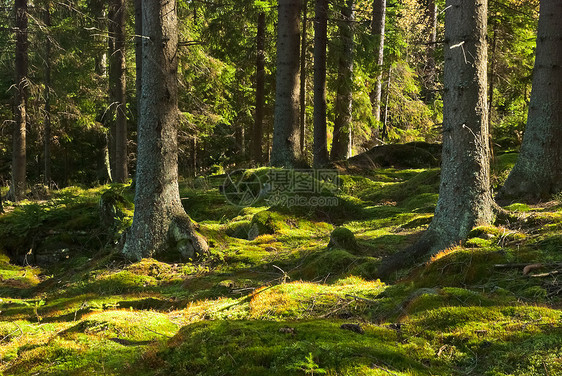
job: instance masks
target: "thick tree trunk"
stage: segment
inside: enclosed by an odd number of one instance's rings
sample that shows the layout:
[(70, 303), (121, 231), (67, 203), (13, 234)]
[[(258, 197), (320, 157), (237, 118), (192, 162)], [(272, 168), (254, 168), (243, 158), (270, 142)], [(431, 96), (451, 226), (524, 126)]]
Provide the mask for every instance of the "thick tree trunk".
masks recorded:
[(12, 184), (9, 196), (16, 202), (23, 197), (25, 193), (26, 181), (26, 122), (27, 115), (26, 110), (27, 103), (28, 69), (28, 27), (27, 0), (15, 0), (16, 51), (15, 52), (15, 58), (16, 82), (15, 87), (16, 91), (15, 100), (15, 121), (13, 133), (12, 179)]
[(305, 148), (305, 140), (306, 118), (306, 79), (307, 75), (306, 68), (307, 68), (306, 63), (307, 48), (308, 28), (307, 29), (308, 21), (307, 19), (308, 15), (308, 0), (303, 0), (302, 19), (301, 53), (300, 60), (300, 153), (304, 156)]
[(562, 190), (562, 149), (561, 145), (562, 133), (562, 2), (558, 0), (541, 0), (537, 38), (536, 57), (533, 75), (533, 81), (526, 128), (519, 157), (501, 192), (502, 196), (513, 197), (543, 198)]
[(265, 92), (265, 32), (266, 22), (265, 13), (262, 12), (258, 15), (256, 44), (257, 48), (256, 63), (256, 101), (255, 120), (252, 141), (252, 149), (253, 159), (256, 165), (263, 163), (263, 151), (262, 147), (263, 139), (263, 124), (264, 114)]
[(121, 183), (125, 183), (128, 178), (127, 128), (126, 89), (126, 70), (125, 47), (125, 10), (126, 12), (125, 0), (112, 0), (110, 4), (109, 17), (111, 47), (109, 76), (111, 97), (110, 100), (111, 104), (115, 109), (115, 122), (112, 124), (115, 129), (111, 131), (112, 136), (113, 154), (114, 160), (112, 164), (113, 168), (112, 175), (115, 182)]
[(143, 0), (143, 63), (142, 78), (141, 117), (138, 133), (138, 151), (134, 219), (123, 249), (123, 254), (130, 259), (137, 260), (146, 257), (164, 255), (168, 258), (175, 257), (185, 260), (207, 253), (208, 247), (206, 241), (196, 232), (193, 224), (187, 215), (180, 200), (178, 178), (177, 130), (178, 116), (177, 59), (178, 38), (176, 1), (166, 1)]
[(45, 114), (44, 121), (44, 132), (43, 136), (44, 148), (44, 185), (50, 188), (52, 184), (51, 167), (51, 105), (50, 101), (51, 79), (51, 44), (50, 37), (51, 39), (50, 31), (51, 23), (50, 0), (45, 1), (45, 26), (48, 31), (45, 43), (45, 83), (44, 81), (45, 88), (44, 95), (45, 99), (44, 110)]
[(342, 19), (339, 24), (339, 31), (342, 42), (342, 50), (340, 51), (338, 71), (336, 100), (335, 109), (336, 115), (334, 125), (333, 139), (331, 153), (331, 160), (344, 160), (351, 156), (352, 107), (353, 71), (354, 36), (353, 25), (355, 19), (354, 8), (354, 0), (347, 0), (341, 12)]
[(385, 25), (386, 13), (386, 0), (374, 0), (373, 5), (372, 33), (376, 41), (374, 55), (377, 65), (377, 74), (374, 85), (374, 89), (371, 93), (371, 99), (373, 115), (377, 123), (380, 122), (380, 114), (382, 91), (382, 80), (384, 56)]
[(274, 119), (273, 140), (270, 165), (280, 167), (293, 167), (302, 161), (300, 150), (299, 107), (299, 64), (301, 0), (280, 0), (278, 7), (278, 18), (277, 62), (276, 83), (276, 95)]
[(327, 164), (329, 160), (327, 146), (327, 122), (326, 115), (327, 111), (326, 92), (326, 62), (327, 40), (327, 24), (328, 0), (315, 0), (314, 44), (314, 103), (313, 122), (314, 132), (313, 163), (314, 167), (321, 167)]
[(445, 86), (442, 163), (439, 197), (434, 217), (427, 231), (415, 245), (382, 263), (379, 273), (383, 277), (400, 267), (410, 264), (417, 259), (429, 253), (433, 253), (464, 241), (474, 226), (487, 224), (493, 221), (493, 202), (490, 185), (489, 151), (487, 117), (487, 47), (486, 43), (487, 21), (487, 0), (448, 0), (445, 24), (445, 59), (444, 82)]

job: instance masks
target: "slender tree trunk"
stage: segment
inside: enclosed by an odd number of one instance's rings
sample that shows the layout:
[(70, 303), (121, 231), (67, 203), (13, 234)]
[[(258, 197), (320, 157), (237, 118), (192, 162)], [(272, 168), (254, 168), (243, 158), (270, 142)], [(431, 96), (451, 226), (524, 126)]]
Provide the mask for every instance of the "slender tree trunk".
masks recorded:
[(321, 167), (327, 164), (329, 160), (327, 146), (327, 122), (326, 115), (327, 111), (326, 92), (326, 65), (327, 43), (327, 24), (328, 0), (315, 0), (314, 44), (314, 113), (313, 118), (314, 132), (313, 165), (316, 167)]
[(261, 12), (258, 16), (258, 23), (256, 42), (257, 47), (256, 64), (256, 105), (255, 120), (252, 141), (253, 159), (257, 166), (263, 162), (263, 151), (262, 147), (263, 139), (263, 124), (264, 114), (265, 92), (265, 34), (266, 22), (265, 13)]
[(355, 19), (354, 8), (354, 0), (347, 0), (342, 9), (341, 15), (342, 19), (339, 24), (339, 31), (342, 42), (342, 48), (339, 58), (336, 100), (335, 109), (336, 115), (334, 125), (333, 139), (331, 153), (331, 160), (342, 160), (350, 157), (351, 145), (352, 109), (353, 69), (354, 38), (353, 23)]
[(392, 75), (392, 67), (389, 67), (387, 75), (386, 92), (385, 102), (384, 109), (384, 114), (382, 122), (381, 139), (383, 141), (387, 139), (388, 139), (388, 122), (389, 106), (390, 90), (390, 86)]
[(26, 181), (26, 125), (27, 115), (26, 108), (27, 104), (28, 68), (28, 29), (27, 0), (15, 0), (16, 51), (15, 52), (16, 88), (15, 103), (15, 124), (13, 134), (12, 182), (10, 196), (15, 202), (23, 197), (25, 193)]
[(308, 24), (307, 20), (308, 14), (308, 0), (303, 0), (302, 21), (301, 53), (300, 60), (300, 151), (303, 156), (305, 152), (305, 140), (306, 118), (306, 79), (307, 75), (306, 68), (307, 68), (306, 63), (308, 30), (307, 26)]
[(380, 114), (382, 91), (382, 75), (383, 71), (382, 68), (384, 60), (385, 21), (386, 17), (386, 0), (374, 0), (373, 5), (372, 33), (376, 41), (374, 55), (377, 65), (377, 73), (374, 86), (374, 90), (371, 93), (371, 99), (373, 115), (377, 123), (380, 122)]
[(115, 54), (115, 11), (114, 0), (110, 0), (108, 4), (107, 19), (108, 42), (107, 56), (109, 56), (107, 74), (108, 72), (109, 94), (109, 105), (105, 115), (105, 124), (109, 126), (108, 149), (112, 182), (116, 182), (116, 168), (115, 164), (116, 160), (116, 115), (115, 110), (117, 106), (116, 98), (117, 94), (115, 91), (116, 90), (115, 79), (116, 74), (115, 59), (114, 52)]
[(408, 265), (428, 253), (433, 253), (464, 241), (473, 227), (491, 223), (493, 219), (493, 202), (490, 185), (489, 151), (487, 117), (487, 46), (486, 42), (487, 24), (487, 0), (446, 0), (448, 8), (445, 21), (445, 56), (444, 79), (445, 88), (444, 101), (443, 145), (440, 190), (434, 217), (428, 229), (415, 245), (383, 262), (378, 272), (382, 278), (400, 267)]
[(52, 184), (51, 169), (51, 104), (50, 100), (51, 80), (51, 44), (50, 37), (51, 39), (50, 31), (51, 23), (50, 0), (45, 1), (45, 26), (48, 31), (45, 43), (45, 90), (44, 95), (45, 99), (44, 110), (45, 114), (44, 123), (44, 132), (43, 136), (44, 140), (44, 185), (50, 188)]
[(492, 120), (494, 108), (494, 99), (495, 79), (496, 71), (495, 73), (496, 59), (497, 33), (496, 24), (493, 25), (492, 38), (491, 54), (490, 63), (489, 86), (488, 93), (488, 120), (487, 118), (489, 134), (490, 152), (490, 160), (492, 161), (494, 158), (494, 153), (492, 135)]
[(135, 12), (135, 58), (136, 74), (135, 89), (136, 93), (137, 115), (137, 127), (140, 122), (140, 118), (141, 110), (140, 102), (142, 90), (142, 47), (143, 43), (142, 30), (142, 0), (134, 0)]
[(196, 232), (193, 224), (187, 215), (180, 200), (178, 181), (178, 163), (177, 140), (178, 105), (177, 69), (178, 63), (178, 37), (176, 0), (142, 0), (143, 30), (143, 57), (141, 111), (141, 119), (138, 132), (138, 152), (134, 218), (122, 252), (129, 259), (138, 260), (144, 257), (160, 256), (186, 260), (207, 252), (208, 248), (206, 241)]
[(427, 93), (425, 97), (425, 102), (429, 104), (432, 103), (435, 97), (435, 84), (437, 77), (435, 56), (437, 37), (437, 8), (435, 0), (428, 0), (428, 5), (427, 10), (429, 25), (429, 41), (427, 53), (427, 64), (426, 87)]
[(279, 167), (293, 167), (302, 162), (302, 155), (300, 151), (299, 104), (299, 74), (300, 28), (301, 0), (279, 0), (278, 13), (277, 65), (276, 80), (276, 94), (273, 135), (273, 144), (271, 152), (271, 165)]
[(562, 190), (562, 148), (560, 144), (562, 136), (562, 4), (559, 0), (542, 0), (540, 4), (540, 11), (537, 38), (536, 56), (526, 129), (524, 134), (522, 146), (518, 159), (501, 192), (502, 196), (512, 197), (545, 198)]
[(114, 160), (112, 164), (114, 169), (112, 174), (115, 182), (125, 183), (128, 178), (127, 127), (126, 86), (125, 32), (125, 10), (126, 12), (125, 0), (111, 0), (110, 4), (109, 17), (111, 48), (109, 78), (110, 84), (111, 104), (115, 109), (115, 122), (113, 123), (112, 140)]

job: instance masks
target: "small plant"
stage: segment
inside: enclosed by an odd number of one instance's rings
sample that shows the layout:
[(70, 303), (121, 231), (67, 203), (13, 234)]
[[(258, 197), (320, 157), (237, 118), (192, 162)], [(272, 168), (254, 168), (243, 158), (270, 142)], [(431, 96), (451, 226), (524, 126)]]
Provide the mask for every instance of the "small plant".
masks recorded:
[(320, 368), (318, 364), (314, 360), (313, 354), (309, 353), (306, 357), (304, 361), (300, 361), (293, 365), (291, 369), (303, 371), (305, 375), (310, 375), (312, 376), (316, 374), (325, 374), (328, 372), (324, 369)]

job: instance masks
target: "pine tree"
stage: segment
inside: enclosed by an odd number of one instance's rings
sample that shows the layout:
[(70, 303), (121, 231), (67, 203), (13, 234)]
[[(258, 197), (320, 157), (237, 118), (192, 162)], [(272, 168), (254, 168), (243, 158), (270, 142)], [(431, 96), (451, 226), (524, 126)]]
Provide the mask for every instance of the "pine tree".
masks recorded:
[(143, 26), (143, 56), (141, 110), (141, 116), (138, 133), (138, 150), (134, 218), (122, 252), (128, 258), (134, 260), (158, 255), (164, 253), (174, 255), (184, 260), (206, 253), (208, 249), (206, 241), (196, 233), (194, 226), (184, 209), (180, 200), (178, 182), (177, 136), (178, 110), (177, 60), (178, 38), (176, 1), (167, 1), (142, 0)]
[(274, 120), (273, 141), (270, 165), (280, 167), (292, 167), (299, 163), (302, 159), (300, 148), (299, 103), (299, 95), (300, 91), (299, 82), (300, 28), (301, 0), (280, 0), (278, 6), (277, 68), (276, 77), (276, 94)]
[(537, 37), (536, 57), (533, 75), (533, 81), (526, 128), (519, 157), (501, 191), (502, 196), (538, 198), (544, 198), (562, 190), (562, 148), (559, 143), (562, 137), (562, 4), (559, 0), (541, 0), (540, 5), (540, 12)]

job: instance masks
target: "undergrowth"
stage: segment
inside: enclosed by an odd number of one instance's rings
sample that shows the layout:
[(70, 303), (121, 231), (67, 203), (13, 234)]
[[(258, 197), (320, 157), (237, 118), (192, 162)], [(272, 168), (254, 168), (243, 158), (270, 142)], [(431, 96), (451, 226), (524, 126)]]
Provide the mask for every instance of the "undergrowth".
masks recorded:
[[(48, 200), (5, 204), (6, 213), (0, 216), (0, 372), (7, 375), (45, 374), (50, 375), (450, 375), (562, 375), (562, 354), (560, 302), (562, 286), (556, 278), (561, 262), (562, 203), (557, 200), (542, 204), (508, 203), (509, 219), (495, 225), (475, 228), (465, 244), (447, 249), (411, 269), (401, 271), (396, 280), (381, 282), (375, 278), (380, 259), (410, 245), (430, 223), (437, 198), (439, 169), (380, 169), (360, 175), (340, 175), (337, 182), (324, 183), (322, 197), (337, 198), (337, 205), (328, 208), (301, 207), (296, 210), (270, 204), (262, 195), (248, 208), (226, 203), (220, 187), (223, 180), (214, 178), (183, 181), (180, 188), (183, 202), (211, 246), (211, 255), (201, 263), (170, 263), (148, 258), (133, 264), (120, 257), (117, 247), (122, 232), (131, 223), (133, 193), (127, 185), (104, 186), (88, 190), (72, 188), (52, 193)], [(513, 162), (513, 155), (499, 155), (494, 168), (495, 182), (502, 182)], [(261, 180), (270, 170), (260, 169), (254, 172)]]

